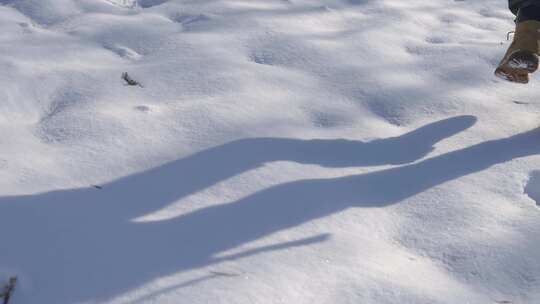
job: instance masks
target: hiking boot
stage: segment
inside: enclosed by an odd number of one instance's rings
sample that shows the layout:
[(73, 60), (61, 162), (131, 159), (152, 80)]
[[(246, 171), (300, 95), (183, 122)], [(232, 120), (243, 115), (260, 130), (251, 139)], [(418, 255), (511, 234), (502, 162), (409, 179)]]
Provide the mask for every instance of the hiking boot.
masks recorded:
[(540, 53), (539, 41), (540, 37), (540, 21), (532, 20), (528, 20), (518, 23), (517, 24), (513, 40), (506, 53), (495, 72), (495, 75), (501, 78), (512, 82), (521, 83), (528, 83), (529, 79), (529, 73), (533, 73), (537, 70), (539, 62), (538, 57)]

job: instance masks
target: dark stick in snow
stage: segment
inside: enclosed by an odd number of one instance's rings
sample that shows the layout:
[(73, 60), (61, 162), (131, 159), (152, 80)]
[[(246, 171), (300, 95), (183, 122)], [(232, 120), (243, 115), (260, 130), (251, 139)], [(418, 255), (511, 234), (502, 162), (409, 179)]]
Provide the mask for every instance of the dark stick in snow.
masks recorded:
[(127, 72), (125, 72), (122, 74), (122, 78), (125, 82), (126, 80), (127, 85), (134, 86), (138, 86), (142, 88), (144, 86), (137, 81), (130, 77)]
[(17, 280), (17, 278), (15, 277), (11, 277), (8, 282), (8, 284), (4, 286), (4, 289), (0, 295), (0, 298), (3, 298), (3, 304), (8, 304), (12, 294), (13, 294)]

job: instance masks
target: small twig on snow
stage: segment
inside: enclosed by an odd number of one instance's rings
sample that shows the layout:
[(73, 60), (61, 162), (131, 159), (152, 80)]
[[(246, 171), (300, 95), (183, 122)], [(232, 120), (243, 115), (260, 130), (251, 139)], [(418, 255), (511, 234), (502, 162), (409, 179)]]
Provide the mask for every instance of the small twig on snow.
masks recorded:
[(137, 81), (130, 77), (127, 72), (124, 72), (121, 77), (125, 82), (126, 80), (126, 84), (132, 86), (138, 86), (142, 88), (144, 86)]
[(15, 289), (15, 286), (17, 281), (17, 277), (12, 277), (10, 278), (9, 279), (8, 284), (4, 286), (2, 293), (0, 293), (0, 299), (3, 299), (3, 304), (8, 304), (11, 297)]

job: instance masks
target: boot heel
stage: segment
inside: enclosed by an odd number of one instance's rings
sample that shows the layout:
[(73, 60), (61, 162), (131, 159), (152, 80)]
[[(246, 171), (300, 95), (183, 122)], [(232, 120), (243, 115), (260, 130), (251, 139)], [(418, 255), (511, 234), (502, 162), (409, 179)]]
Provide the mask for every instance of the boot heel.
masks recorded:
[(505, 80), (512, 82), (518, 83), (525, 84), (529, 82), (529, 77), (528, 72), (524, 70), (514, 69), (511, 68), (507, 66), (501, 66), (496, 69), (494, 74), (498, 77)]

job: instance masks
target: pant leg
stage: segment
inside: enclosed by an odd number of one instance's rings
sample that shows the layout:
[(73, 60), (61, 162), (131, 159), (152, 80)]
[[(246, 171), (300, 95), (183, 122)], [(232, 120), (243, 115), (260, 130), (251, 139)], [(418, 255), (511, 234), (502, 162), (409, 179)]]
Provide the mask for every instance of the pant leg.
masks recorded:
[(536, 5), (540, 6), (540, 0), (509, 0), (509, 7), (513, 14), (517, 16), (520, 8), (525, 7), (531, 5)]

